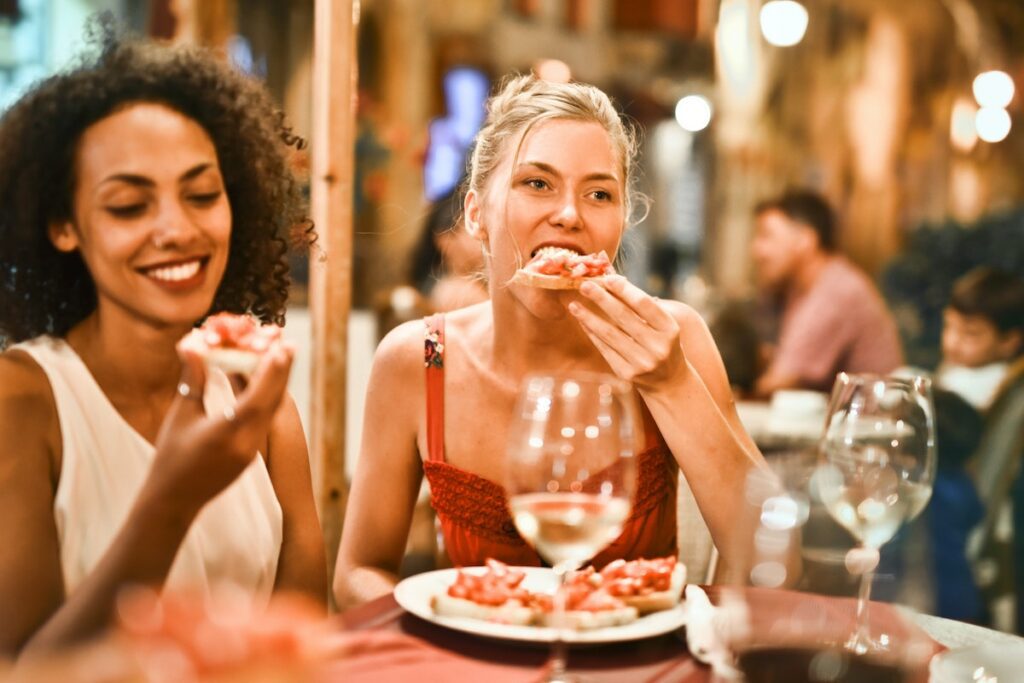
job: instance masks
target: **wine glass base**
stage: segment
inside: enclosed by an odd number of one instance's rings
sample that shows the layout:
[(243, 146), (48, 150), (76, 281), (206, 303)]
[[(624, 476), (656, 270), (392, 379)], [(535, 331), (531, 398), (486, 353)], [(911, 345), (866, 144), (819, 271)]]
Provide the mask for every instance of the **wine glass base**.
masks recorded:
[(543, 683), (585, 683), (583, 678), (563, 672), (561, 673), (552, 673), (546, 676), (542, 679)]
[(852, 635), (843, 645), (844, 649), (856, 655), (886, 654), (892, 652), (891, 639), (888, 634), (881, 634), (879, 638), (875, 638), (865, 630), (859, 630)]

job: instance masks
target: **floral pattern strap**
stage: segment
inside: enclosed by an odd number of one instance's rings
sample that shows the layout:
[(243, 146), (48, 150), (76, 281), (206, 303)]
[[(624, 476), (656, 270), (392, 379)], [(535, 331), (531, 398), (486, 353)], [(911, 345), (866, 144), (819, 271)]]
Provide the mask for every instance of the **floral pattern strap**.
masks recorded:
[(443, 338), (439, 329), (435, 326), (433, 316), (425, 320), (424, 333), (424, 355), (425, 367), (443, 369), (443, 357), (444, 347)]
[(444, 462), (444, 344), (445, 338), (443, 313), (424, 318), (424, 361), (426, 377), (426, 419), (428, 460)]

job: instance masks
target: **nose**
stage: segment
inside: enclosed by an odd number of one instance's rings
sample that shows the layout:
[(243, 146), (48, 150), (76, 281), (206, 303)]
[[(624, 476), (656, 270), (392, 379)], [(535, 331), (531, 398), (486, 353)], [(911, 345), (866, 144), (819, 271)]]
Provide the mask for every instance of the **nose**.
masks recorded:
[(563, 195), (559, 197), (558, 204), (551, 217), (551, 223), (564, 229), (577, 230), (581, 229), (583, 224), (578, 205), (578, 198), (571, 192), (566, 191)]
[(153, 244), (159, 249), (180, 248), (190, 245), (198, 233), (196, 227), (180, 201), (174, 199), (161, 202), (152, 235)]

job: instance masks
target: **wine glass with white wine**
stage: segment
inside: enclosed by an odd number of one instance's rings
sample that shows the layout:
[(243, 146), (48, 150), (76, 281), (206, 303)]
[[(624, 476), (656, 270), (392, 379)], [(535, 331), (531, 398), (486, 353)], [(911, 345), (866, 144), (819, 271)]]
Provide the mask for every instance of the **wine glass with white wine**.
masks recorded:
[(636, 404), (631, 385), (609, 375), (579, 373), (566, 377), (532, 376), (525, 379), (510, 427), (506, 465), (506, 479), (512, 517), (519, 532), (552, 567), (560, 583), (554, 602), (555, 635), (547, 681), (571, 680), (565, 674), (564, 599), (561, 588), (567, 573), (579, 567), (619, 536), (630, 511), (635, 485)]
[(848, 566), (861, 573), (855, 631), (846, 644), (846, 648), (858, 654), (880, 653), (888, 649), (885, 638), (875, 639), (868, 628), (867, 611), (874, 567), (877, 563), (878, 549), (893, 537), (903, 523), (917, 517), (930, 499), (936, 468), (934, 410), (930, 380), (920, 377), (900, 377), (840, 373), (833, 388), (821, 449), (821, 466), (814, 476), (814, 484), (822, 501), (834, 519), (851, 533), (861, 546), (848, 555)]

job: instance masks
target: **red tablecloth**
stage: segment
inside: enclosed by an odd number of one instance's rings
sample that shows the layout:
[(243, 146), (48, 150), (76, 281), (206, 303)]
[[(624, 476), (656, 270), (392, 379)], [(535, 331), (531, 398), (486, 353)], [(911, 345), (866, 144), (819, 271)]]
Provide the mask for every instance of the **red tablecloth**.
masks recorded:
[[(337, 625), (350, 641), (349, 653), (327, 666), (324, 680), (367, 681), (483, 681), (490, 683), (537, 681), (542, 675), (548, 652), (547, 645), (532, 645), (485, 639), (443, 628), (408, 614), (389, 596), (348, 611), (337, 617)], [(643, 640), (607, 645), (570, 648), (568, 668), (595, 683), (606, 681), (640, 681), (652, 683), (703, 683), (711, 680), (710, 670), (689, 656), (682, 631)], [(746, 588), (741, 590), (750, 610), (752, 631), (756, 637), (776, 637), (782, 627), (787, 637), (803, 634), (821, 641), (825, 639), (840, 640), (852, 630), (855, 601), (797, 592)], [(907, 642), (909, 636), (933, 653), (941, 648), (917, 627), (909, 624), (889, 605), (872, 602), (870, 614), (874, 627), (889, 634), (895, 643)], [(706, 590), (713, 601), (720, 601), (722, 590), (711, 586)]]

